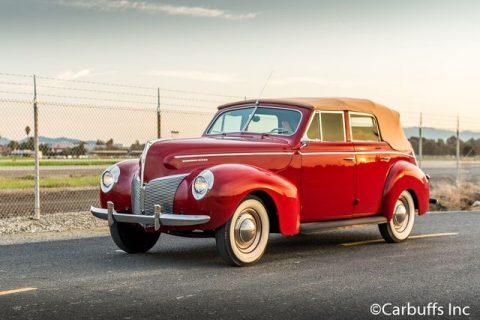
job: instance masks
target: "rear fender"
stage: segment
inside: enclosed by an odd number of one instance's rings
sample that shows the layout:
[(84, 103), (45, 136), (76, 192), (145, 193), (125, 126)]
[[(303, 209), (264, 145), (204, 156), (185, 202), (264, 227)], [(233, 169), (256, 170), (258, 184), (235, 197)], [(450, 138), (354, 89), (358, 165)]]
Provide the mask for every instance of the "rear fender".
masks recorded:
[(213, 230), (223, 225), (230, 219), (240, 202), (250, 193), (261, 191), (269, 195), (275, 204), (280, 232), (285, 235), (292, 235), (299, 232), (300, 212), (300, 207), (297, 187), (286, 179), (272, 172), (252, 166), (237, 164), (222, 164), (207, 168), (214, 174), (214, 186), (202, 200), (194, 200), (191, 190), (193, 180), (201, 170), (197, 170), (185, 178), (178, 188), (175, 196), (174, 209), (175, 213), (198, 214), (205, 214), (210, 215), (211, 219), (209, 223), (201, 226), (197, 226), (198, 229), (207, 230)]
[(383, 196), (382, 211), (389, 221), (392, 217), (395, 204), (398, 198), (403, 191), (408, 190), (412, 195), (414, 199), (416, 208), (420, 216), (427, 212), (429, 205), (429, 185), (428, 180), (423, 171), (414, 164), (404, 161), (399, 161), (392, 166), (387, 177)]

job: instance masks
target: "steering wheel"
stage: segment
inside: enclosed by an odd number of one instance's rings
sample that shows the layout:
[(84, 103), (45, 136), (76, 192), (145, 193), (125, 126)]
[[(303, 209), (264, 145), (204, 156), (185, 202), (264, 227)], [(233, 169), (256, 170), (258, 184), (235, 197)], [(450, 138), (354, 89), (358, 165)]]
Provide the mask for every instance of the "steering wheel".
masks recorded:
[(274, 128), (268, 132), (271, 133), (277, 132), (280, 133), (290, 133), (291, 131), (287, 129), (279, 127), (278, 128)]

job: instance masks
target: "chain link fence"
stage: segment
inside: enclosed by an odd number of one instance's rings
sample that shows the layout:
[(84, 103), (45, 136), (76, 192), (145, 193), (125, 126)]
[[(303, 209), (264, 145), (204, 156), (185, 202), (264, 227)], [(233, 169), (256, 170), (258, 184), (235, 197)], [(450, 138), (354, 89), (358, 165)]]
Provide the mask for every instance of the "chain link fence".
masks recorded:
[[(99, 174), (108, 166), (122, 159), (138, 158), (146, 141), (159, 137), (166, 138), (187, 138), (200, 136), (215, 112), (218, 105), (237, 100), (244, 100), (244, 96), (236, 96), (161, 88), (38, 77), (23, 75), (0, 73), (0, 218), (15, 216), (34, 216), (36, 211), (35, 170), (35, 133), (34, 105), (38, 109), (39, 193), (36, 198), (40, 200), (37, 213), (79, 212), (88, 210), (90, 205), (98, 205)], [(480, 128), (480, 120), (408, 111), (402, 111), (402, 121), (422, 167), (438, 181), (443, 180), (452, 185), (464, 180), (475, 182), (480, 175), (480, 133), (477, 138), (474, 132), (467, 136), (467, 132), (462, 132), (459, 123), (470, 128)], [(442, 139), (431, 139), (435, 135)]]

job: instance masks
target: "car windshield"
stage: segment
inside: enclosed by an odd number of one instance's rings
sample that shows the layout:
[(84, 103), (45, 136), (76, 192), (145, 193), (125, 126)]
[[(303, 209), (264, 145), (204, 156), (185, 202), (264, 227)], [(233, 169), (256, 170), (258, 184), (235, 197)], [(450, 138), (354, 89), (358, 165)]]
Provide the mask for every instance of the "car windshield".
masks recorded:
[(211, 125), (207, 134), (220, 134), (245, 132), (250, 133), (285, 135), (291, 135), (296, 132), (298, 126), (300, 121), (301, 115), (299, 111), (286, 109), (263, 107), (248, 107), (226, 111), (220, 114)]

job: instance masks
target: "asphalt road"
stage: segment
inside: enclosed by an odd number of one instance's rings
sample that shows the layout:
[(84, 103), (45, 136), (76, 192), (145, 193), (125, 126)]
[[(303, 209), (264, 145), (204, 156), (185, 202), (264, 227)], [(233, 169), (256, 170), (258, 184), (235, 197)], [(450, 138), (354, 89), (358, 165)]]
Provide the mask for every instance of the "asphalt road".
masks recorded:
[[(418, 219), (413, 234), (425, 236), (396, 245), (374, 242), (361, 243), (380, 238), (376, 227), (357, 228), (314, 235), (290, 237), (272, 236), (267, 252), (260, 264), (246, 268), (235, 268), (225, 265), (217, 255), (213, 239), (186, 239), (162, 235), (160, 242), (148, 254), (128, 255), (116, 248), (109, 237), (102, 237), (0, 246), (0, 319), (62, 319), (79, 318), (102, 319), (139, 319), (154, 318), (163, 319), (242, 318), (246, 319), (263, 318), (288, 319), (305, 318), (324, 319), (329, 318), (350, 319), (382, 318), (370, 314), (370, 305), (391, 303), (395, 306), (427, 306), (429, 302), (438, 302), (444, 313), (448, 313), (448, 303), (461, 307), (473, 318), (480, 318), (480, 261), (479, 257), (480, 237), (480, 213), (434, 213)], [(29, 291), (5, 294), (6, 289), (36, 288)]]

